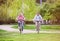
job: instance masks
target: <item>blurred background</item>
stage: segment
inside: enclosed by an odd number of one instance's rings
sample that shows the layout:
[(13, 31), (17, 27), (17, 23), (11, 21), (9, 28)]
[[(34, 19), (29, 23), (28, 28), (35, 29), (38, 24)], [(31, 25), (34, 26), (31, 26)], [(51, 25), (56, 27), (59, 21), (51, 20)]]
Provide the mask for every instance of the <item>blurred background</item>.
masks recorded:
[(33, 23), (32, 20), (34, 17), (36, 13), (36, 12), (40, 12), (41, 16), (42, 14), (43, 19), (43, 23), (41, 24), (60, 24), (60, 0), (0, 0), (0, 24), (11, 24), (16, 23), (16, 17), (18, 16), (19, 12), (23, 12), (26, 19), (26, 23), (28, 24), (32, 23), (31, 24)]

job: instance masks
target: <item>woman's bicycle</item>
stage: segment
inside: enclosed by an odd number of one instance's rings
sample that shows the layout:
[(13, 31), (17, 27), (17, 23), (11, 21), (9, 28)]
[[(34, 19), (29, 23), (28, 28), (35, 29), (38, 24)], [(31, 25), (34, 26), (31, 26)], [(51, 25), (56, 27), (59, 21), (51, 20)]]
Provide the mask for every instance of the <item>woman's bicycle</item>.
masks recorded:
[(23, 23), (24, 22), (20, 21), (19, 27), (20, 35), (22, 33), (23, 29)]

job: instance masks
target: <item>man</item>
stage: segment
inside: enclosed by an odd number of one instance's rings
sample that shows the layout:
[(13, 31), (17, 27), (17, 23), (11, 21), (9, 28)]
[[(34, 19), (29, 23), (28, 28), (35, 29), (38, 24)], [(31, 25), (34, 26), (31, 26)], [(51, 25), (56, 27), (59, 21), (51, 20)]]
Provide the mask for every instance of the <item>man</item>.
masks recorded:
[(38, 13), (37, 13), (34, 18), (33, 20), (36, 26), (36, 32), (37, 30), (39, 34), (39, 29), (41, 28), (39, 28), (42, 21), (42, 16)]

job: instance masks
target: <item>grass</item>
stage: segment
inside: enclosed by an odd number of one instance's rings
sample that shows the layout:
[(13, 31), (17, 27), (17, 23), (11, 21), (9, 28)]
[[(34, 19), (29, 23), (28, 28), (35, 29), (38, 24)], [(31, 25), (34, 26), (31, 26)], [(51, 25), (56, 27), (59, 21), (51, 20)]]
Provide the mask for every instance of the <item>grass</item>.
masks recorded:
[(50, 34), (46, 33), (48, 34), (43, 33), (37, 34), (21, 34), (14, 32), (9, 32), (2, 30), (0, 30), (0, 41), (60, 41), (60, 34), (56, 33), (58, 34), (51, 34), (53, 33)]
[[(41, 30), (60, 30), (60, 25), (41, 25)], [(25, 24), (24, 29), (35, 29), (35, 25), (26, 25)], [(15, 26), (11, 27), (17, 29), (18, 27), (18, 25), (13, 25)]]

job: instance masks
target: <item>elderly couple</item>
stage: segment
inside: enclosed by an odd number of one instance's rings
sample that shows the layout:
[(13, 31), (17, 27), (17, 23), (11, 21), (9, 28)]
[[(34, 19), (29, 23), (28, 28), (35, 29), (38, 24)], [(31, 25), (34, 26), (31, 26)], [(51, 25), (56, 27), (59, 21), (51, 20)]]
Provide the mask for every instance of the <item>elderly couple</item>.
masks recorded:
[[(18, 27), (20, 31), (21, 28), (22, 26), (22, 31), (23, 31), (25, 18), (23, 14), (24, 13), (20, 13), (17, 18), (16, 18), (18, 22)], [(42, 21), (42, 16), (38, 13), (37, 13), (34, 18), (33, 21), (35, 24), (37, 32), (38, 31), (41, 23)]]

